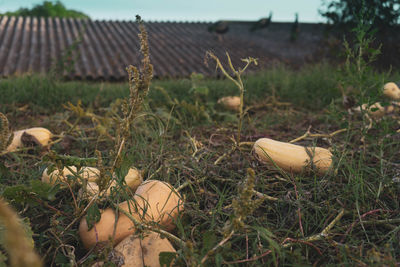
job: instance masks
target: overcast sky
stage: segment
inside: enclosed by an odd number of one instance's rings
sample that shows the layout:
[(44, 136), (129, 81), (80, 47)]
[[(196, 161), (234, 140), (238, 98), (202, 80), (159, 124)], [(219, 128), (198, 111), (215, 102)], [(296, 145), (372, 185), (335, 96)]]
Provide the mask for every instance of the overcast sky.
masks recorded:
[[(186, 21), (214, 21), (223, 19), (240, 20), (256, 20), (262, 17), (266, 17), (272, 11), (274, 21), (293, 21), (296, 12), (299, 12), (299, 20), (302, 22), (319, 22), (324, 20), (318, 15), (318, 10), (321, 6), (322, 0), (202, 0), (198, 1), (184, 0), (65, 0), (62, 1), (67, 8), (81, 11), (87, 14), (93, 19), (133, 20), (136, 14), (141, 15), (144, 20), (152, 20), (163, 21), (167, 20)], [(31, 8), (35, 4), (42, 3), (42, 0), (0, 0), (0, 12), (13, 11), (21, 7), (27, 7)]]

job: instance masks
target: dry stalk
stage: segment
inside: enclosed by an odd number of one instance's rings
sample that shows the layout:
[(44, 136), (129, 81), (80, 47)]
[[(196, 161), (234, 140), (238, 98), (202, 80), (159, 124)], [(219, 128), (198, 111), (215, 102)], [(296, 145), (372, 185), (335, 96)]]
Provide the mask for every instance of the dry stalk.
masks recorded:
[(13, 138), (13, 134), (10, 132), (9, 127), (9, 123), (7, 118), (4, 114), (0, 112), (0, 152), (4, 151), (6, 152), (1, 153), (1, 154), (5, 153), (6, 155), (7, 151), (5, 151), (7, 148), (11, 143)]
[[(327, 235), (328, 236), (331, 230), (334, 226), (343, 216), (346, 210), (342, 209), (341, 210), (334, 220), (318, 234), (313, 235), (296, 241), (297, 242), (301, 242), (299, 241), (306, 242), (312, 242), (324, 239)], [(291, 245), (291, 243), (287, 243), (283, 245), (281, 246), (285, 248), (292, 246)]]
[(43, 266), (40, 258), (34, 250), (33, 246), (25, 235), (25, 232), (16, 213), (10, 208), (2, 198), (0, 198), (0, 221), (4, 224), (5, 228), (5, 248), (7, 251), (10, 259), (10, 263), (12, 267), (38, 267)]
[(347, 129), (345, 128), (335, 131), (329, 134), (313, 134), (310, 132), (311, 126), (309, 126), (309, 127), (305, 134), (290, 141), (288, 142), (290, 143), (294, 143), (304, 139), (308, 137), (317, 138), (331, 138), (336, 135), (346, 131)]
[(241, 76), (248, 67), (253, 63), (258, 66), (258, 62), (256, 58), (249, 57), (241, 60), (247, 64), (243, 68), (239, 68), (236, 70), (233, 65), (230, 57), (228, 52), (226, 52), (229, 67), (234, 75), (233, 78), (225, 69), (218, 57), (210, 51), (206, 51), (206, 59), (210, 57), (215, 60), (216, 64), (217, 64), (216, 68), (221, 70), (225, 76), (230, 80), (239, 88), (240, 95), (239, 118), (236, 143), (238, 144), (240, 143), (240, 139), (242, 124), (244, 113), (243, 106), (244, 108), (244, 94), (245, 88)]

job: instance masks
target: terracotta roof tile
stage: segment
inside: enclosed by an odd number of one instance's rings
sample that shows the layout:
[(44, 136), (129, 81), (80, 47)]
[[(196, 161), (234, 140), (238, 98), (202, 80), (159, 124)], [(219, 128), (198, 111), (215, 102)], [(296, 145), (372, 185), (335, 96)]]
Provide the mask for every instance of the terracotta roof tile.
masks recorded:
[[(62, 59), (66, 62), (70, 62), (71, 69), (66, 68), (63, 74), (66, 78), (72, 79), (107, 80), (122, 80), (127, 78), (125, 67), (130, 64), (138, 65), (140, 61), (139, 42), (137, 35), (140, 31), (134, 22), (120, 21), (96, 21), (77, 19), (14, 17), (2, 16), (0, 20), (0, 73), (2, 77), (30, 72), (44, 73), (49, 71), (55, 63)], [(209, 66), (204, 64), (205, 51), (211, 50), (225, 62), (225, 51), (230, 53), (233, 63), (241, 66), (240, 59), (249, 56), (259, 58), (260, 68), (268, 66), (273, 59), (303, 60), (313, 55), (317, 49), (317, 43), (321, 35), (321, 27), (316, 24), (307, 24), (300, 26), (306, 30), (302, 34), (302, 39), (295, 44), (289, 42), (290, 23), (272, 23), (268, 28), (253, 33), (249, 31), (252, 22), (229, 22), (229, 32), (221, 36), (207, 31), (211, 23), (191, 22), (148, 22), (146, 26), (149, 36), (151, 59), (155, 69), (155, 76), (162, 77), (187, 77), (193, 72), (199, 72), (208, 75), (215, 75), (214, 63)]]

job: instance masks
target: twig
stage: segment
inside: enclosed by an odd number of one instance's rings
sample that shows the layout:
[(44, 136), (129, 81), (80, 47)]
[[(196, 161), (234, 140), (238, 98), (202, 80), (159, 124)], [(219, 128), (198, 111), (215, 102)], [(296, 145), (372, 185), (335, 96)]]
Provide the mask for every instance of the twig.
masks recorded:
[(321, 138), (331, 138), (336, 135), (340, 133), (344, 132), (348, 129), (345, 128), (335, 131), (329, 134), (313, 134), (310, 132), (311, 126), (309, 126), (308, 131), (307, 129), (306, 133), (301, 136), (290, 141), (288, 142), (290, 143), (294, 143), (304, 139), (308, 137)]
[(368, 215), (374, 214), (378, 212), (382, 212), (385, 210), (379, 209), (374, 209), (376, 210), (372, 210), (365, 213), (358, 217), (361, 220), (353, 222), (348, 228), (342, 238), (340, 242), (343, 243), (345, 239), (348, 234), (353, 228), (353, 227), (359, 223), (364, 223), (360, 221)]
[(223, 240), (222, 239), (219, 243), (206, 253), (206, 255), (202, 258), (201, 263), (202, 264), (206, 263), (205, 262), (208, 258), (211, 255), (219, 248), (223, 246), (226, 242), (228, 242), (233, 235), (234, 234), (234, 230), (233, 230), (228, 234), (227, 238), (226, 236)]
[[(301, 241), (310, 242), (317, 241), (322, 239), (326, 237), (330, 232), (330, 231), (334, 226), (343, 216), (346, 210), (342, 209), (341, 210), (334, 220), (320, 233), (315, 235), (313, 235), (301, 240)], [(285, 248), (290, 246), (290, 243), (288, 243), (282, 246)]]
[[(181, 191), (183, 189), (191, 184), (193, 184), (193, 182), (191, 181), (187, 181), (185, 182), (176, 189), (177, 192)], [(206, 180), (207, 178), (208, 177), (204, 177), (199, 179), (198, 179), (194, 182), (202, 182)]]
[(268, 250), (266, 251), (260, 255), (249, 259), (239, 260), (226, 262), (225, 260), (224, 263), (225, 264), (231, 264), (242, 263), (255, 261), (264, 257), (268, 255), (272, 252), (272, 250)]
[(74, 225), (76, 221), (80, 219), (87, 211), (92, 205), (97, 198), (98, 198), (99, 194), (99, 192), (97, 192), (92, 198), (88, 204), (80, 214), (79, 216), (75, 217), (75, 219), (59, 234), (62, 235), (70, 228)]
[(312, 247), (316, 250), (318, 254), (322, 256), (322, 254), (319, 248), (317, 247), (313, 244), (307, 241), (301, 240), (291, 238), (287, 238), (281, 243), (283, 244), (287, 242), (288, 241), (292, 242), (293, 243), (299, 243), (307, 245)]
[(299, 203), (297, 211), (298, 214), (299, 224), (300, 231), (304, 239), (304, 232), (302, 224), (301, 210), (300, 205), (299, 197), (296, 184), (294, 180), (293, 181), (293, 182), (296, 198)]

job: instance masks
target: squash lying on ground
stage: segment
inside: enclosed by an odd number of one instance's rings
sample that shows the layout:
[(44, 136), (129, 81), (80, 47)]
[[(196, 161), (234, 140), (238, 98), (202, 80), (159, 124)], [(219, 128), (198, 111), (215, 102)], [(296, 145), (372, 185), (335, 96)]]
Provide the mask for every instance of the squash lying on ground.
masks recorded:
[[(81, 178), (88, 181), (86, 191), (86, 197), (90, 197), (95, 195), (99, 190), (99, 186), (95, 183), (100, 174), (100, 172), (97, 168), (93, 167), (83, 167), (79, 170), (78, 174)], [(77, 173), (77, 168), (74, 166), (64, 167), (64, 168), (61, 174), (57, 168), (49, 174), (47, 167), (44, 171), (42, 175), (42, 182), (54, 184), (58, 181), (65, 184), (68, 180), (68, 176), (74, 176), (74, 173)], [(135, 168), (130, 168), (125, 178), (126, 185), (130, 188), (135, 191), (140, 184), (141, 184), (143, 180), (141, 175), (139, 171)], [(115, 186), (117, 182), (114, 179), (111, 184), (107, 190), (105, 194), (108, 195), (111, 193), (111, 188)], [(80, 179), (76, 180), (80, 185), (81, 183)]]
[(226, 96), (228, 97), (223, 97), (220, 99), (219, 99), (217, 103), (222, 105), (223, 106), (227, 109), (235, 111), (239, 111), (240, 107), (240, 97), (238, 96)]
[[(139, 171), (135, 168), (130, 168), (124, 179), (127, 186), (134, 192), (136, 191), (136, 190), (143, 181), (143, 179)], [(96, 182), (89, 181), (87, 185), (85, 193), (85, 197), (92, 197), (97, 193), (99, 192), (99, 187)], [(108, 188), (105, 193), (105, 196), (109, 196), (111, 193), (112, 188), (116, 186), (118, 182), (114, 179), (115, 180), (112, 180), (111, 184)]]
[[(73, 176), (75, 175), (73, 174), (78, 172), (77, 168), (74, 166), (70, 166), (68, 167), (64, 167), (61, 173), (58, 169), (53, 170), (49, 175), (47, 167), (43, 172), (42, 177), (42, 182), (51, 184), (55, 184), (58, 181), (62, 183), (64, 183), (68, 182), (68, 176)], [(81, 167), (78, 174), (79, 174), (81, 178), (86, 180), (90, 182), (95, 182), (98, 177), (99, 177), (100, 173), (100, 172), (97, 168), (93, 167)], [(78, 183), (81, 183), (80, 182), (78, 178)]]
[[(133, 235), (128, 236), (115, 247), (115, 251), (122, 254), (124, 260), (124, 264), (120, 266), (132, 267), (137, 266), (160, 267), (159, 254), (162, 252), (169, 252), (176, 253), (176, 251), (171, 244), (166, 238), (161, 238), (159, 234), (154, 232), (148, 232), (143, 234), (145, 238), (141, 239), (140, 237)], [(169, 266), (173, 265), (172, 261)]]
[(310, 171), (313, 167), (317, 172), (318, 174), (322, 175), (328, 172), (332, 164), (332, 155), (330, 151), (324, 148), (318, 147), (306, 147), (277, 141), (267, 138), (261, 138), (255, 142), (254, 149), (257, 155), (260, 160), (273, 166), (273, 162), (280, 168), (286, 171), (294, 173), (300, 173), (306, 171)]
[(48, 129), (40, 127), (35, 127), (33, 128), (32, 128), (16, 131), (12, 134), (14, 134), (13, 139), (11, 143), (7, 148), (7, 152), (11, 152), (15, 151), (19, 148), (25, 147), (24, 146), (24, 139), (29, 139), (29, 143), (31, 142), (35, 144), (36, 145), (43, 146), (43, 147), (48, 145), (53, 135), (52, 134)]
[[(130, 235), (120, 242), (113, 250), (112, 255), (114, 255), (120, 259), (122, 264), (121, 267), (125, 266), (128, 267), (142, 267), (146, 266), (151, 267), (160, 267), (160, 253), (165, 252), (176, 253), (176, 251), (171, 244), (166, 238), (162, 238), (158, 233), (152, 232), (145, 232), (140, 236), (134, 234)], [(104, 266), (104, 262), (98, 262), (91, 266), (94, 267), (99, 267)], [(169, 266), (173, 266), (173, 261), (172, 261)]]
[[(175, 226), (174, 221), (178, 218), (179, 212), (183, 210), (183, 202), (181, 197), (172, 186), (167, 183), (155, 180), (145, 182), (139, 186), (133, 199), (119, 204), (119, 208), (129, 213), (138, 221), (150, 223), (157, 223), (163, 228), (167, 230), (172, 230)], [(98, 243), (106, 242), (113, 237), (115, 221), (115, 214), (113, 209), (109, 208), (102, 212), (100, 221), (89, 230), (87, 224), (86, 217), (81, 220), (79, 228), (79, 234), (86, 249), (90, 249)], [(129, 235), (135, 233), (135, 224), (125, 215), (119, 211), (114, 238), (114, 244), (118, 244), (122, 240)]]
[(361, 105), (361, 108), (359, 107), (354, 108), (353, 110), (359, 112), (362, 110), (368, 113), (371, 117), (375, 119), (379, 119), (383, 117), (385, 115), (394, 112), (394, 108), (395, 109), (393, 105), (389, 105), (384, 107), (378, 102), (375, 103), (368, 107), (368, 105), (366, 104)]
[(392, 99), (393, 100), (400, 100), (400, 90), (396, 83), (391, 82), (384, 84), (383, 94), (388, 97)]

